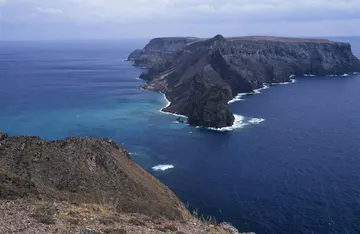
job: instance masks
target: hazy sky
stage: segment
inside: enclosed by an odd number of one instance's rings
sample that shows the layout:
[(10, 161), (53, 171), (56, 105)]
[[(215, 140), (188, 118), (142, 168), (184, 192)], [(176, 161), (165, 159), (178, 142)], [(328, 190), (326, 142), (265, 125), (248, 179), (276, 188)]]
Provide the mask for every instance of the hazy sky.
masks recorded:
[(271, 35), (294, 36), (349, 36), (360, 35), (360, 0), (0, 0), (0, 39), (6, 40), (61, 39), (77, 39), (84, 38), (95, 39), (118, 38), (148, 38), (158, 36), (190, 36), (209, 37), (219, 33), (226, 36), (245, 35)]

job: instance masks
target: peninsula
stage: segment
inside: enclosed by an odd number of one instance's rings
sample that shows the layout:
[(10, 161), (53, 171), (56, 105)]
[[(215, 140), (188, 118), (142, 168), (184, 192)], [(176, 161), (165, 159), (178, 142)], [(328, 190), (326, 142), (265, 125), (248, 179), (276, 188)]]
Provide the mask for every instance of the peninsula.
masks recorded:
[(229, 111), (228, 104), (238, 93), (248, 93), (267, 85), (277, 83), (290, 82), (291, 76), (300, 76), (306, 74), (311, 74), (320, 76), (333, 75), (340, 75), (360, 71), (360, 60), (353, 55), (350, 44), (322, 39), (288, 38), (257, 36), (224, 38), (221, 34), (209, 39), (189, 37), (159, 38), (152, 39), (142, 50), (136, 50), (129, 55), (128, 60), (133, 61), (135, 66), (146, 67), (148, 71), (141, 74), (141, 78), (147, 82), (144, 88), (164, 93), (171, 104), (162, 111), (188, 116), (188, 124), (196, 126), (220, 128), (233, 125), (234, 115)]

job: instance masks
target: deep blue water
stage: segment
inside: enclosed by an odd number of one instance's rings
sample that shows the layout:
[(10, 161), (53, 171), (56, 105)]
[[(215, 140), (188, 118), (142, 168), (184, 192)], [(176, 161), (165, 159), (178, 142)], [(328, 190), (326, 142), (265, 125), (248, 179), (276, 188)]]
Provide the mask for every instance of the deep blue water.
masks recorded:
[[(124, 60), (132, 49), (142, 47), (147, 41), (87, 41), (77, 42), (0, 42), (0, 129), (12, 135), (39, 135), (46, 139), (60, 139), (70, 136), (109, 137), (124, 145), (132, 154), (134, 160), (171, 188), (183, 202), (188, 202), (191, 209), (197, 208), (202, 214), (215, 216), (219, 221), (224, 220), (231, 222), (242, 231), (254, 231), (258, 233), (360, 233), (360, 75), (344, 77), (299, 77), (295, 84), (275, 86), (231, 105), (232, 112), (244, 116), (246, 124), (252, 118), (265, 118), (264, 123), (250, 124), (231, 132), (218, 132), (193, 128), (174, 122), (176, 117), (158, 112), (166, 103), (161, 94), (145, 91), (138, 88), (143, 82), (137, 78), (142, 71)], [(152, 167), (160, 164), (171, 164), (175, 168), (164, 171), (153, 171)], [(360, 38), (350, 38), (355, 52), (360, 56)]]

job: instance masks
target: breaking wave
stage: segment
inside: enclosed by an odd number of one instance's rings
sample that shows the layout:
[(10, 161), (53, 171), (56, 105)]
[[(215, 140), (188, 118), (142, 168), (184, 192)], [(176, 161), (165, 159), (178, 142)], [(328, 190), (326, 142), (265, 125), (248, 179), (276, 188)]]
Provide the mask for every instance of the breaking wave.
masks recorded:
[(262, 88), (256, 89), (251, 92), (247, 93), (240, 93), (236, 95), (233, 99), (228, 102), (228, 104), (234, 103), (235, 102), (245, 100), (241, 98), (248, 95), (256, 94), (260, 94), (262, 90), (264, 90), (270, 88), (270, 86), (266, 84), (264, 84), (264, 86)]
[[(240, 93), (236, 95), (233, 99), (228, 102), (228, 104), (231, 104), (235, 102), (245, 100), (242, 97), (253, 94), (260, 94), (262, 90), (264, 90), (269, 88), (271, 87), (267, 84), (264, 84), (264, 86), (262, 88), (256, 89), (252, 92), (246, 93)], [(296, 79), (294, 79), (295, 75), (290, 75), (289, 77), (291, 81), (287, 82), (277, 83), (273, 83), (273, 85), (278, 85), (278, 84), (282, 85), (295, 83), (296, 81)], [(311, 76), (313, 76), (312, 74)]]
[[(345, 77), (350, 75), (346, 73), (342, 74), (344, 75), (328, 75), (326, 76), (333, 77), (340, 76)], [(354, 74), (354, 73), (353, 72), (353, 74)]]
[(233, 99), (228, 102), (228, 104), (234, 103), (235, 102), (245, 100), (241, 98), (243, 97), (254, 93), (250, 92), (252, 93), (250, 93), (240, 93), (233, 98)]
[[(234, 115), (235, 119), (233, 125), (231, 126), (220, 128), (207, 128), (207, 129), (215, 131), (226, 132), (232, 131), (236, 129), (240, 129), (248, 125), (254, 125), (259, 124), (265, 121), (265, 119), (259, 118), (250, 118), (250, 119), (243, 117), (245, 116), (238, 115)], [(200, 128), (199, 126), (198, 128)]]
[(166, 103), (165, 107), (161, 108), (159, 111), (164, 114), (171, 115), (178, 117), (186, 118), (187, 120), (187, 116), (174, 113), (167, 112), (163, 111), (163, 110), (171, 105), (171, 102), (167, 99), (165, 94), (163, 94), (164, 96), (164, 100), (165, 98)]
[[(296, 79), (289, 79), (292, 81), (279, 83), (274, 83), (274, 85), (280, 85), (291, 84), (296, 82)], [(290, 76), (290, 78), (292, 77), (294, 76)]]
[(258, 94), (260, 94), (262, 90), (264, 90), (270, 88), (270, 86), (266, 84), (264, 84), (262, 88), (256, 89), (253, 91), (253, 93)]
[(165, 171), (169, 169), (173, 169), (174, 167), (173, 165), (169, 165), (163, 164), (165, 165), (159, 164), (161, 165), (158, 165), (151, 168), (155, 171)]
[(257, 124), (261, 123), (265, 121), (265, 119), (261, 118), (253, 118), (248, 121), (248, 122), (252, 124)]

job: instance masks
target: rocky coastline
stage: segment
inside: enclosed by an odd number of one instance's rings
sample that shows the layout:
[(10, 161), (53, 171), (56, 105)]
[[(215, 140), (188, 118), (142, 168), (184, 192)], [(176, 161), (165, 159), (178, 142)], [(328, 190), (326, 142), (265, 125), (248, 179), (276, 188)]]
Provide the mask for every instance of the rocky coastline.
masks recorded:
[(321, 39), (266, 37), (259, 36), (224, 38), (221, 34), (209, 39), (205, 39), (189, 37), (167, 38), (154, 38), (141, 50), (136, 50), (129, 55), (128, 60), (133, 61), (135, 66), (147, 67), (148, 71), (141, 74), (141, 78), (147, 82), (144, 88), (164, 93), (171, 104), (162, 110), (166, 112), (187, 116), (189, 125), (205, 127), (220, 128), (230, 126), (234, 123), (234, 115), (229, 111), (228, 103), (240, 93), (250, 93), (267, 85), (291, 82), (291, 77), (311, 74), (319, 76), (334, 75), (340, 75), (360, 71), (360, 60), (353, 55), (350, 44)]

